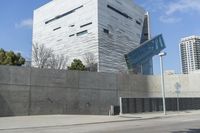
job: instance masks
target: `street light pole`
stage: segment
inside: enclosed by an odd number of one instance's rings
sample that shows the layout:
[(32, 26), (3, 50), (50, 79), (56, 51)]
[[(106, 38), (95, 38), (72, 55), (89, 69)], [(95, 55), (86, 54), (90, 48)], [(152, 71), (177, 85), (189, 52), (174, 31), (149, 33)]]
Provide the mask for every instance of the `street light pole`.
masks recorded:
[(179, 112), (180, 109), (179, 104), (179, 97), (181, 85), (177, 82), (175, 85), (176, 91), (175, 91), (177, 95), (177, 111)]
[(120, 112), (119, 115), (122, 115), (123, 113), (122, 101), (122, 97), (119, 97)]
[(165, 92), (164, 79), (163, 65), (163, 56), (166, 56), (166, 53), (164, 52), (160, 52), (162, 53), (159, 53), (160, 58), (160, 62), (161, 76), (161, 81), (162, 95), (163, 107), (163, 111), (164, 115), (166, 115), (166, 111), (165, 98)]

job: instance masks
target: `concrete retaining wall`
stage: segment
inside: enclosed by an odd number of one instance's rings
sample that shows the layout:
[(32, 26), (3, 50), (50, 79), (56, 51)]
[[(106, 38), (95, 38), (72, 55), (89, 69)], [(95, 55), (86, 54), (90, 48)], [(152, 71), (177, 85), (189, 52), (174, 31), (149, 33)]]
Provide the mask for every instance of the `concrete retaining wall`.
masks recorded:
[(58, 114), (108, 114), (109, 112), (110, 105), (118, 105), (118, 94), (116, 84), (116, 76), (111, 74), (97, 73), (82, 72), (64, 71), (60, 71), (45, 69), (37, 69), (31, 68), (15, 67), (1, 66), (0, 69), (0, 116), (31, 115)]
[[(159, 76), (147, 76), (133, 75), (121, 74), (99, 73), (82, 72), (58, 70), (41, 69), (17, 67), (0, 66), (0, 116), (32, 115), (55, 114), (108, 114), (111, 105), (118, 105), (118, 99), (120, 96), (126, 98), (150, 98), (161, 97), (160, 88), (160, 80)], [(175, 88), (175, 84), (179, 83), (181, 87), (180, 97), (200, 97), (200, 93), (199, 89), (200, 83), (200, 74), (194, 74), (192, 75), (181, 75), (167, 76), (165, 80), (166, 91), (167, 97), (176, 97)], [(137, 109), (142, 109), (142, 105), (137, 104)], [(149, 104), (148, 101), (143, 100), (145, 105)], [(132, 102), (141, 102), (140, 99)], [(131, 111), (135, 109), (130, 106)]]

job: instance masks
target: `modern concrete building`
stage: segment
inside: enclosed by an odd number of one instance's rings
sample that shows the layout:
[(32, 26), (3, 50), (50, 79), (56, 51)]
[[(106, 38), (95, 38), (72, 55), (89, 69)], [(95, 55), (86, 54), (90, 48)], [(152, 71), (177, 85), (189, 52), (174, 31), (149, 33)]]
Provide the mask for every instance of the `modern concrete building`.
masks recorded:
[[(124, 55), (132, 51), (136, 48), (140, 46), (143, 42), (150, 39), (149, 17), (147, 12), (143, 9), (134, 3), (133, 0), (52, 0), (52, 1), (34, 11), (33, 38), (33, 43), (43, 44), (47, 47), (52, 48), (56, 54), (60, 54), (67, 55), (69, 59), (68, 63), (70, 64), (75, 57), (84, 61), (84, 55), (88, 53), (92, 53), (95, 58), (95, 63), (97, 64), (97, 68), (98, 72), (121, 72), (128, 71), (127, 64)], [(141, 71), (145, 74), (153, 74), (152, 58), (150, 58), (142, 64)]]
[(181, 61), (182, 67), (182, 73), (187, 74), (191, 72), (192, 71), (194, 71), (200, 69), (200, 37), (198, 36), (188, 36), (190, 37), (183, 38), (181, 39), (181, 43), (179, 44), (180, 52)]

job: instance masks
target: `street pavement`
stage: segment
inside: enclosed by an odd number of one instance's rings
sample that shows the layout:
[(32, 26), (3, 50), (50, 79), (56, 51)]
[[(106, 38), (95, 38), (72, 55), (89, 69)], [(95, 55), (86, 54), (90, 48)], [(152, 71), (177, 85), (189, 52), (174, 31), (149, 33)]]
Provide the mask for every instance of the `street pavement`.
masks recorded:
[(179, 112), (181, 113), (173, 112), (169, 112), (167, 116), (165, 116), (161, 113), (156, 113), (134, 114), (128, 114), (120, 116), (96, 116), (74, 115), (65, 115), (43, 116), (17, 117), (8, 117), (0, 118), (0, 133), (200, 133), (200, 111), (190, 111), (186, 112)]

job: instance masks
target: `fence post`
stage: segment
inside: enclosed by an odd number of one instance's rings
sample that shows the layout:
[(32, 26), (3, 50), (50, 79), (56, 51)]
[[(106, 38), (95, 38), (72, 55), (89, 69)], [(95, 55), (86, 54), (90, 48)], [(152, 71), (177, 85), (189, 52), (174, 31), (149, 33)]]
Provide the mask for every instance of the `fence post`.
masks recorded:
[(124, 114), (123, 113), (122, 101), (122, 97), (119, 97), (119, 101), (120, 109), (120, 115)]

